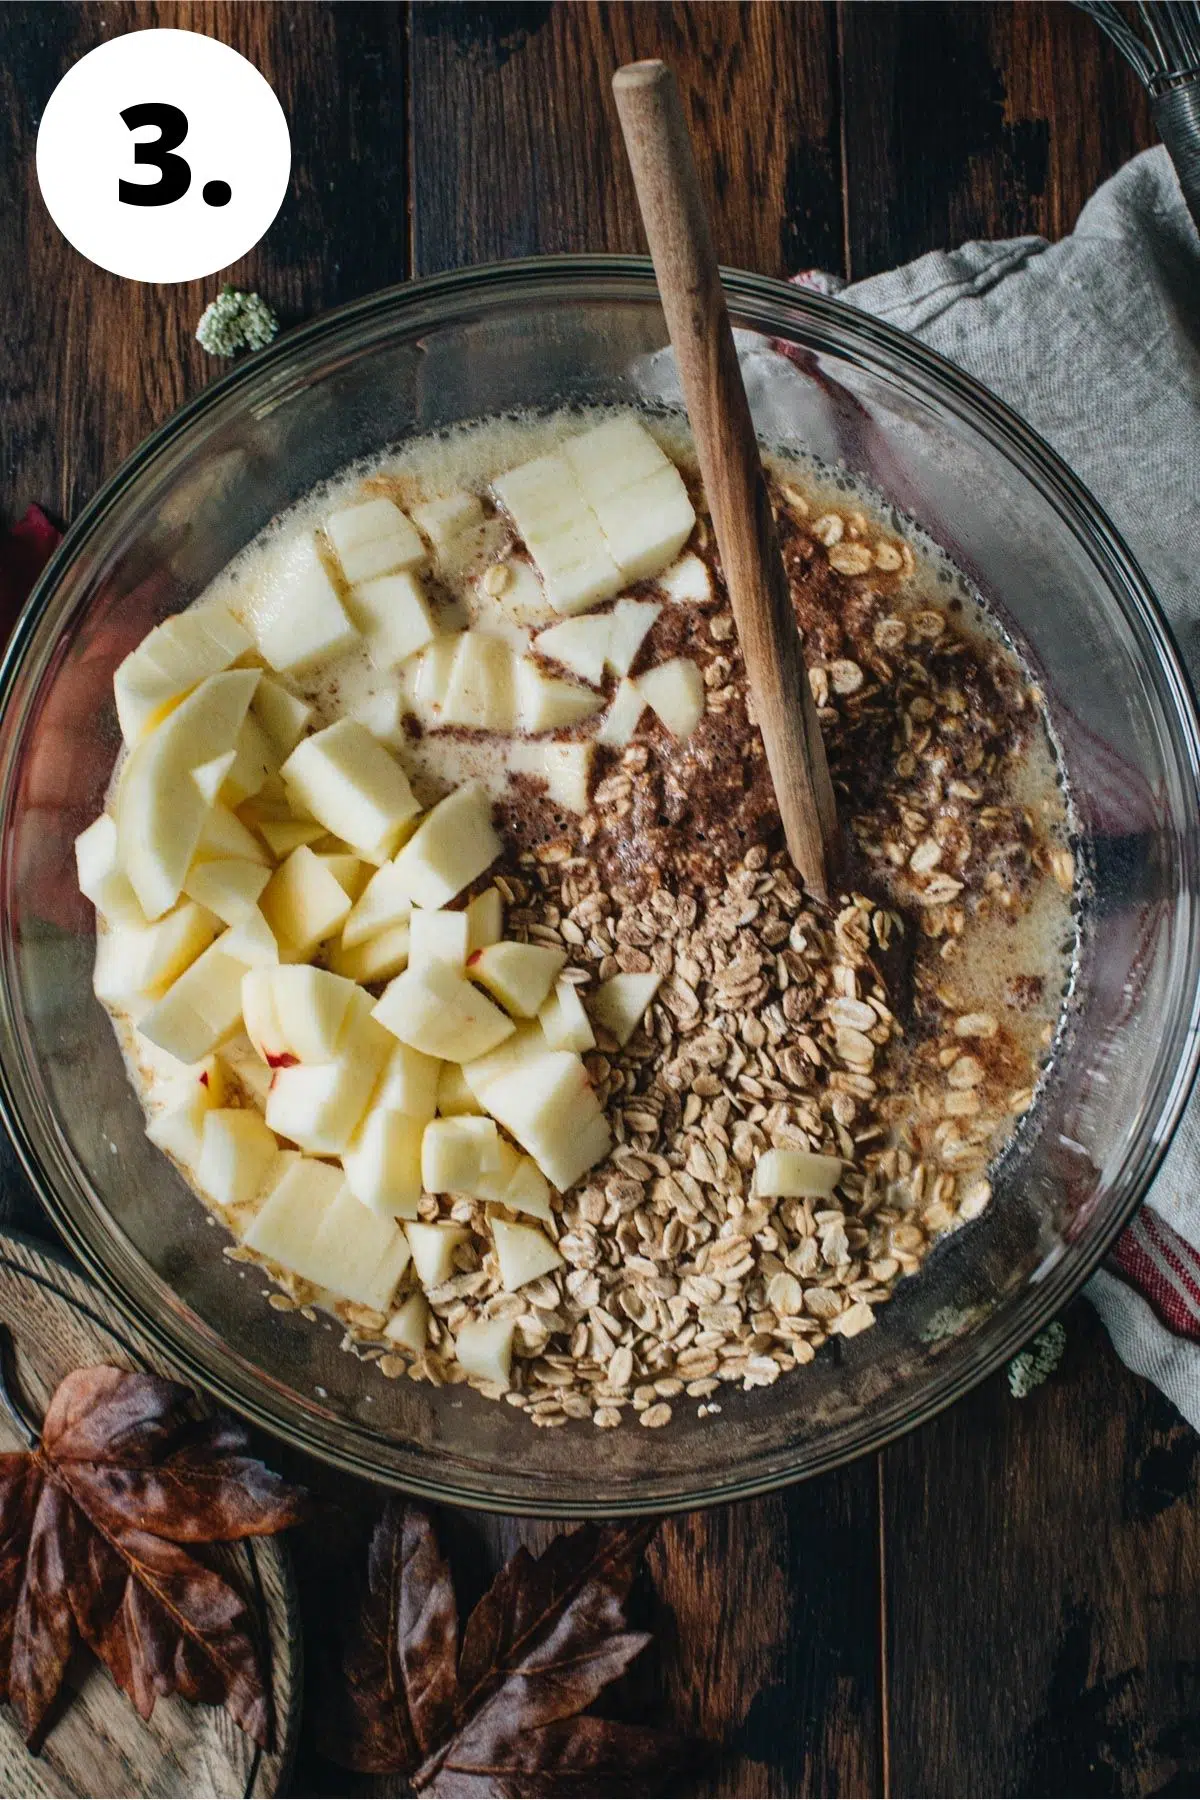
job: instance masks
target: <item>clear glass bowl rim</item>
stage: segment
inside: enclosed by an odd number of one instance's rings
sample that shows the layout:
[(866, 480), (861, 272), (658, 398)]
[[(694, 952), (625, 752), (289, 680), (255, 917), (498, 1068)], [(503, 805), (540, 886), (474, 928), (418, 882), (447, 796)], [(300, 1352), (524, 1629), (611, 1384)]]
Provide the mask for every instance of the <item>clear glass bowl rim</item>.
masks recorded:
[[(510, 303), (652, 301), (658, 293), (648, 257), (574, 255), (527, 258), (457, 270), (377, 291), (296, 327), (193, 397), (144, 440), (81, 511), (29, 596), (0, 663), (0, 831), (10, 815), (18, 756), (31, 700), (55, 644), (52, 635), (37, 645), (63, 577), (145, 471), (187, 453), (190, 430), (219, 410), (269, 403), (272, 391), (290, 385), (339, 338), (356, 351), (396, 327), (437, 329), (457, 314), (500, 312)], [(1173, 633), (1136, 561), (1098, 502), (1051, 447), (1008, 406), (961, 369), (893, 327), (832, 298), (768, 277), (726, 267), (721, 273), (735, 322), (865, 366), (953, 415), (1031, 481), (1100, 568), (1153, 672), (1191, 804), (1200, 815), (1200, 715)], [(971, 1358), (949, 1358), (931, 1372), (903, 1416), (885, 1407), (859, 1442), (803, 1446), (795, 1465), (654, 1501), (654, 1512), (678, 1511), (750, 1497), (819, 1474), (883, 1447), (943, 1410), (997, 1370), (1079, 1290), (1142, 1201), (1170, 1143), (1200, 1066), (1200, 934), (1191, 933), (1179, 1001), (1160, 1046), (1141, 1126), (1117, 1185), (1123, 1191), (1036, 1285), (1031, 1283)], [(255, 1425), (334, 1466), (437, 1502), (510, 1513), (506, 1497), (437, 1476), (436, 1456), (428, 1456), (429, 1473), (399, 1476), (370, 1455), (370, 1432), (349, 1426), (336, 1443), (284, 1403), (272, 1405), (267, 1383), (246, 1382), (236, 1362), (223, 1369), (199, 1334), (172, 1329), (114, 1276), (87, 1225), (89, 1207), (72, 1202), (73, 1181), (28, 1083), (15, 1032), (12, 944), (6, 932), (0, 945), (0, 1120), (42, 1205), (85, 1271), (190, 1380)], [(522, 1512), (560, 1518), (589, 1516), (586, 1501), (532, 1504), (523, 1496)], [(1193, 846), (1180, 885), (1200, 894), (1200, 851)], [(635, 1496), (605, 1506), (610, 1514), (634, 1515), (648, 1510)]]

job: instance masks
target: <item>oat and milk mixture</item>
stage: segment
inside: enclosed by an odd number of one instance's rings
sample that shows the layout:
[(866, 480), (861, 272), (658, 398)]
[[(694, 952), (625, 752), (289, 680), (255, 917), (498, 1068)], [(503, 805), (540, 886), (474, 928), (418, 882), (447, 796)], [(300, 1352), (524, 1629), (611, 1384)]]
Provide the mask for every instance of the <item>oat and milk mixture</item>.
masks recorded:
[[(538, 585), (538, 544), (516, 530), (498, 473), (552, 452), (597, 422), (585, 415), (500, 423), (413, 448), (313, 500), (243, 555), (207, 594), (249, 629), (255, 647), (236, 666), (264, 668), (277, 686), (313, 709), (304, 730), (361, 720), (403, 767), (421, 808), (479, 783), (491, 804), (502, 851), (448, 900), (422, 900), (461, 915), (468, 902), (503, 919), (481, 935), (552, 951), (553, 994), (514, 1039), (580, 1058), (606, 1120), (602, 1158), (559, 1191), (533, 1170), (529, 1204), (478, 1178), (469, 1192), (413, 1192), (375, 1305), (344, 1298), (263, 1248), (281, 1243), (254, 1227), (271, 1184), (260, 1169), (252, 1198), (215, 1177), (206, 1192), (205, 1166), (163, 1125), (160, 1140), (237, 1239), (229, 1257), (261, 1264), (277, 1283), (271, 1304), (334, 1311), (346, 1327), (345, 1346), (384, 1374), (442, 1383), (468, 1380), (540, 1425), (660, 1426), (682, 1405), (719, 1409), (719, 1386), (765, 1387), (812, 1360), (829, 1336), (859, 1334), (937, 1240), (988, 1206), (990, 1165), (1031, 1104), (1060, 1016), (1074, 949), (1069, 818), (1036, 690), (960, 578), (829, 478), (796, 465), (772, 464), (773, 499), (850, 856), (842, 898), (826, 913), (807, 902), (783, 852), (762, 743), (748, 713), (742, 658), (687, 440), (673, 423), (644, 419), (683, 473), (697, 520), (667, 566), (581, 614), (631, 623), (632, 655), (599, 662), (579, 634), (532, 643), (560, 616)], [(387, 499), (422, 529), (412, 557), (430, 620), (440, 634), (483, 634), (504, 648), (482, 713), (456, 712), (437, 673), (438, 643), (397, 659), (377, 651), (378, 625), (323, 659), (289, 670), (269, 635), (273, 572), (300, 528), (316, 536), (336, 590), (348, 596), (323, 519), (337, 508)], [(265, 786), (220, 788), (224, 813), (269, 846), (257, 930), (289, 856), (322, 860), (346, 885), (351, 922), (381, 861), (304, 813), (286, 763), (265, 761)], [(200, 1071), (222, 1114), (265, 1109), (281, 1159), (342, 1177), (341, 1159), (320, 1146), (300, 1158), (271, 1112), (271, 1090), (299, 1074), (296, 1054), (254, 1055), (239, 1022)], [(282, 953), (357, 980), (371, 998), (403, 986), (416, 926), (379, 912), (375, 962), (340, 921), (313, 946)], [(98, 978), (153, 1123), (179, 1118), (179, 1059), (166, 1056), (133, 1027), (143, 1012)], [(529, 676), (592, 690), (592, 704), (545, 732), (521, 730)], [(490, 1092), (444, 1061), (435, 1102), (492, 1142)], [(788, 1194), (755, 1177), (768, 1151), (801, 1151), (832, 1162), (837, 1180)], [(507, 730), (446, 723), (444, 716), (489, 718), (516, 668), (516, 710)], [(514, 1133), (498, 1100), (505, 1179), (537, 1136)], [(632, 1026), (602, 997), (643, 976)], [(205, 853), (224, 869), (245, 845), (218, 839)]]

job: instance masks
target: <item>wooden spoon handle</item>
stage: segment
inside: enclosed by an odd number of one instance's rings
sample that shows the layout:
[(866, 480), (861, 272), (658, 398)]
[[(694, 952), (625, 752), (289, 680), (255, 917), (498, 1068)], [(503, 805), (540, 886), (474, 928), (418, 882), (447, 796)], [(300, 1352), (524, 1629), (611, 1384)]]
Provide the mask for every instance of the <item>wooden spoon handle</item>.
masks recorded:
[(790, 854), (810, 893), (825, 901), (840, 859), (836, 806), (753, 425), (739, 366), (696, 168), (674, 78), (663, 62), (646, 60), (619, 68), (612, 80), (616, 102), (692, 430), (748, 676)]

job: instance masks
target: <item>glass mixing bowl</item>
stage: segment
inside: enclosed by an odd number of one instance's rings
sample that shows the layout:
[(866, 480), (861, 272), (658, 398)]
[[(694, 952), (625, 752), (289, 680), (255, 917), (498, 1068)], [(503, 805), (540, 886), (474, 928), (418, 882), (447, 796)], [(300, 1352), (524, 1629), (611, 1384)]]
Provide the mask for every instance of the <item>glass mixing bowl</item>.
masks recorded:
[(722, 1413), (701, 1420), (684, 1404), (666, 1432), (532, 1429), (524, 1418), (467, 1390), (388, 1381), (338, 1351), (338, 1332), (266, 1308), (260, 1276), (221, 1255), (225, 1236), (149, 1142), (107, 1019), (92, 994), (93, 914), (74, 888), (73, 837), (100, 810), (119, 742), (110, 682), (117, 660), (160, 618), (187, 605), (236, 551), (316, 482), (404, 437), (510, 409), (672, 395), (671, 369), (652, 274), (643, 260), (580, 257), (472, 270), (381, 293), (299, 329), (196, 398), (131, 457), (75, 524), (30, 601), (0, 670), (0, 1087), (7, 1126), (50, 1214), (90, 1274), (204, 1387), (269, 1430), (345, 1468), (442, 1500), (525, 1513), (601, 1515), (725, 1501), (826, 1469), (924, 1420), (998, 1366), (1078, 1288), (1146, 1190), (1186, 1099), (1197, 1059), (1198, 736), (1195, 709), (1178, 657), (1143, 577), (1098, 507), (1046, 445), (990, 395), (923, 347), (837, 303), (744, 273), (725, 278), (760, 434), (859, 475), (944, 546), (1000, 614), (1042, 682), (1069, 776), (1093, 898), (1071, 1026), (1041, 1102), (998, 1172), (992, 1208), (941, 1244), (865, 1332), (765, 1391), (721, 1391)]

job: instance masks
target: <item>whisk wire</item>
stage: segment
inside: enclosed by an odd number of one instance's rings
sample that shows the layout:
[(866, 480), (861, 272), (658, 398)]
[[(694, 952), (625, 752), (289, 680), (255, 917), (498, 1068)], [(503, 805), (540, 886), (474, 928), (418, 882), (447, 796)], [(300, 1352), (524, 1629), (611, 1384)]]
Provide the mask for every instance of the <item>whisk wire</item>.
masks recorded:
[(1182, 192), (1196, 226), (1200, 231), (1200, 0), (1139, 0), (1127, 9), (1108, 0), (1076, 0), (1079, 9), (1091, 17), (1122, 53), (1149, 94), (1156, 124), (1175, 166)]

